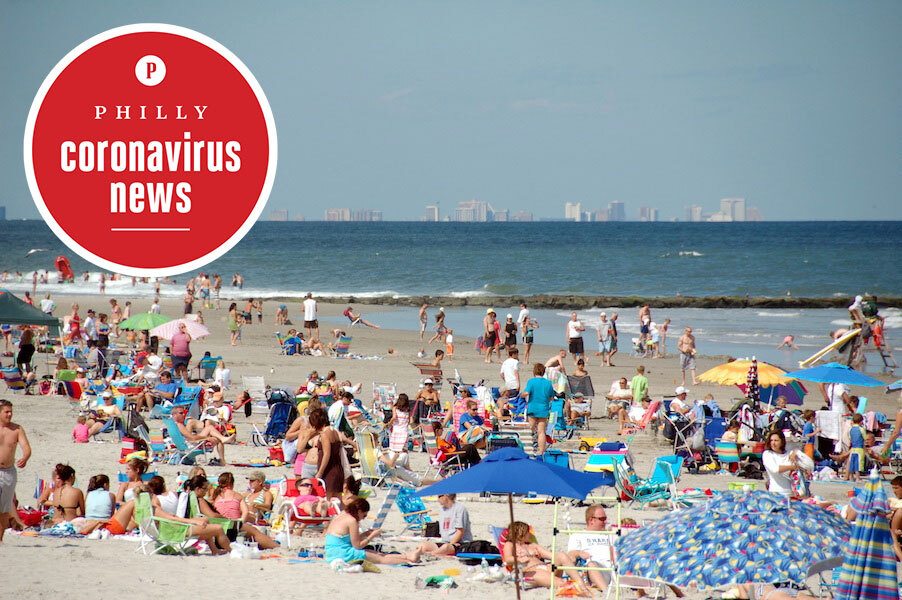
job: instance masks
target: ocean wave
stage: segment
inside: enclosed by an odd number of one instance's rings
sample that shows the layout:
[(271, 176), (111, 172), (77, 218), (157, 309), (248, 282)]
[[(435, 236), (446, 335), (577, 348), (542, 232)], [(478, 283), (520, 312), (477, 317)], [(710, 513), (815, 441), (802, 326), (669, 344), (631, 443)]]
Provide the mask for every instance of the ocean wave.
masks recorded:
[(453, 292), (449, 292), (446, 296), (454, 298), (462, 298), (479, 297), (492, 295), (484, 290), (467, 290), (469, 291)]
[(757, 312), (756, 315), (760, 317), (776, 317), (780, 318), (785, 317), (796, 317), (801, 316), (801, 312), (780, 313), (763, 311), (761, 312)]
[(660, 255), (660, 258), (681, 257), (702, 257), (706, 254), (693, 250), (688, 251), (682, 251), (671, 253), (667, 253)]

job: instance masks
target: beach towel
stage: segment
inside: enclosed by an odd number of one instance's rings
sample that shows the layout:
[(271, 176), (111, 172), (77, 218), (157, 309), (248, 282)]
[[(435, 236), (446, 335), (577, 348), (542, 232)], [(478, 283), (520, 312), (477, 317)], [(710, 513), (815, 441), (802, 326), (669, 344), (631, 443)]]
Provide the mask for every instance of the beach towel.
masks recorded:
[(840, 439), (841, 433), (841, 414), (833, 411), (825, 411), (816, 411), (816, 427), (821, 430), (821, 437), (836, 441)]

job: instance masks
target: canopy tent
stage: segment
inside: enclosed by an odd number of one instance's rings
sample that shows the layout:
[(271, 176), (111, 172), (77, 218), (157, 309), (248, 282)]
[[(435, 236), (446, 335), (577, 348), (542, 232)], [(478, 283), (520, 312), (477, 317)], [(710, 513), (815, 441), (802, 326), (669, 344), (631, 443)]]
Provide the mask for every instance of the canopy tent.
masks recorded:
[(0, 323), (15, 325), (30, 325), (45, 326), (56, 329), (56, 333), (59, 333), (60, 324), (59, 319), (50, 315), (44, 313), (20, 299), (10, 292), (6, 290), (0, 290)]

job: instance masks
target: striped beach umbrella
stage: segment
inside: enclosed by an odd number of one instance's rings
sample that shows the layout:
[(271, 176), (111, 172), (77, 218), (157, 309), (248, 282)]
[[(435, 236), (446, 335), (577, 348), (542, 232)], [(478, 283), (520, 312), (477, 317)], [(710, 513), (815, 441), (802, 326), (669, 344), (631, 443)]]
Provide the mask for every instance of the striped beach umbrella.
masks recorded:
[(898, 600), (896, 562), (888, 517), (890, 510), (886, 492), (875, 469), (868, 480), (862, 492), (850, 501), (858, 515), (848, 544), (843, 554), (844, 560), (835, 596), (837, 600), (867, 599), (872, 600)]

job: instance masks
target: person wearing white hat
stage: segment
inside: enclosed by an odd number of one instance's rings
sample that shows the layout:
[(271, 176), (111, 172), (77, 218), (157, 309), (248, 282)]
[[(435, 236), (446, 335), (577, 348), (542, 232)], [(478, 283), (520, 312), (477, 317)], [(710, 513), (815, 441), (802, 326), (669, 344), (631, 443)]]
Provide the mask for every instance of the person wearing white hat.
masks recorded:
[(688, 391), (684, 386), (680, 386), (675, 389), (675, 396), (670, 405), (670, 413), (676, 413), (681, 416), (687, 416), (691, 409), (691, 407), (687, 402)]
[(504, 345), (509, 349), (517, 345), (517, 337), (518, 325), (514, 323), (512, 314), (506, 314), (506, 322), (504, 326), (505, 338)]
[(611, 366), (610, 361), (610, 354), (612, 349), (613, 335), (613, 328), (611, 322), (609, 321), (605, 312), (600, 312), (600, 321), (597, 327), (597, 331), (598, 351), (595, 356), (601, 356), (603, 366)]

